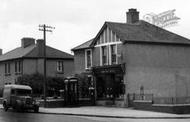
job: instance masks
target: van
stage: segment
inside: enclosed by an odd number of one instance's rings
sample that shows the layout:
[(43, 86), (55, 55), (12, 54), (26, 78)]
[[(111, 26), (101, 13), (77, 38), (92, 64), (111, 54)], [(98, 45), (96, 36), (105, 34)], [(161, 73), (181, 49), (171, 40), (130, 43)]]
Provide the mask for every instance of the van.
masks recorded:
[(15, 85), (6, 85), (4, 86), (3, 95), (3, 107), (6, 112), (9, 109), (7, 108), (12, 108), (17, 110), (18, 111), (27, 110), (31, 109), (35, 111), (33, 112), (39, 112), (39, 103), (35, 101), (32, 97), (32, 88), (30, 86), (24, 85), (19, 85), (13, 84)]

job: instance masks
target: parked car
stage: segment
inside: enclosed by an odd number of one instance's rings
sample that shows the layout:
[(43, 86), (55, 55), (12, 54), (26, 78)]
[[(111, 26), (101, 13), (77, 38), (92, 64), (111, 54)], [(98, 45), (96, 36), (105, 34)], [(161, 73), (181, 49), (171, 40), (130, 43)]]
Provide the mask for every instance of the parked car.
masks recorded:
[(12, 108), (17, 110), (18, 111), (27, 110), (31, 109), (35, 111), (33, 112), (39, 112), (39, 103), (34, 100), (32, 96), (32, 88), (30, 86), (24, 85), (5, 85), (3, 92), (3, 106), (5, 111), (9, 110), (7, 109), (11, 107), (12, 107)]

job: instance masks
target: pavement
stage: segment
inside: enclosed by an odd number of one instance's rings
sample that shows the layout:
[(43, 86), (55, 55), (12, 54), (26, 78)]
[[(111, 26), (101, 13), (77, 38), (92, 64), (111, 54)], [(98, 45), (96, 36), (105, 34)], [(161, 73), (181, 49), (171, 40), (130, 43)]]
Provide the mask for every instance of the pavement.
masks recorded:
[[(140, 119), (190, 119), (190, 114), (173, 114), (167, 113), (155, 112), (149, 111), (137, 110), (130, 108), (119, 108), (113, 107), (95, 106), (83, 106), (81, 107), (73, 107), (55, 108), (46, 108), (40, 107), (39, 112), (39, 113), (44, 114), (49, 114), (66, 115), (82, 116), (95, 117), (100, 117), (117, 118), (123, 118)], [(2, 109), (3, 107), (0, 103), (0, 108)]]

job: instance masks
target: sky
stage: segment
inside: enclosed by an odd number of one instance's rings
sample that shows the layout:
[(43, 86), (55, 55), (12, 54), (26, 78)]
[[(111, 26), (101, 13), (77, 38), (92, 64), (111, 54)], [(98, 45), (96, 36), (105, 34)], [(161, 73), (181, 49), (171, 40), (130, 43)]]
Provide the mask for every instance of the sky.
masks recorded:
[(189, 7), (190, 3), (190, 0), (0, 0), (0, 48), (3, 49), (3, 54), (17, 47), (21, 46), (21, 39), (24, 37), (32, 37), (36, 39), (40, 39), (43, 38), (43, 33), (39, 29), (39, 24), (44, 24), (55, 27), (52, 33), (50, 32), (47, 33), (47, 45), (58, 49), (71, 54), (71, 49), (95, 37), (98, 32), (101, 28), (105, 21), (119, 22), (126, 23), (126, 12), (131, 8), (136, 8), (140, 13), (140, 19), (143, 19), (144, 14), (153, 13), (158, 14), (168, 10), (176, 9), (175, 14), (180, 19), (177, 25), (171, 27), (165, 28), (168, 30), (190, 39), (190, 11)]

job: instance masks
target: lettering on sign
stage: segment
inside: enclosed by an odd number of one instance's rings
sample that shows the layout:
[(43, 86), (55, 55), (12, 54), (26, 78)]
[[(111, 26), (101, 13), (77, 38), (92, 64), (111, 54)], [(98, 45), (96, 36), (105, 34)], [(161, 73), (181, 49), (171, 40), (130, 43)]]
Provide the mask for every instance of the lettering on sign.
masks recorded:
[(144, 20), (150, 23), (160, 27), (163, 28), (164, 28), (175, 25), (179, 22), (178, 21), (180, 18), (176, 16), (174, 12), (177, 10), (174, 9), (172, 10), (166, 11), (159, 14), (155, 14), (153, 13), (147, 14), (143, 16), (143, 20)]

